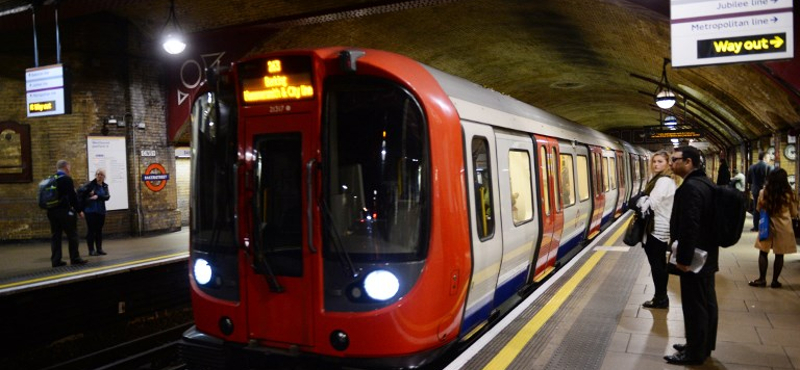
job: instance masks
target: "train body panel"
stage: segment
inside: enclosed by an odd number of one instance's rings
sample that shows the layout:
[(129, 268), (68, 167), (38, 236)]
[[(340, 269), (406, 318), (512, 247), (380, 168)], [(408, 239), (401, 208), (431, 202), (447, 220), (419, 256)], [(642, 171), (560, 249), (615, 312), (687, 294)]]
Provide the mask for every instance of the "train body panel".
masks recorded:
[(629, 196), (641, 188), (645, 170), (640, 168), (642, 154), (610, 137), (398, 55), (382, 51), (338, 47), (262, 54), (237, 62), (224, 79), (214, 81), (222, 88), (198, 99), (193, 109), (192, 250), (192, 296), (197, 327), (184, 337), (193, 347), (218, 349), (221, 343), (248, 353), (304, 353), (344, 360), (366, 361), (378, 367), (415, 367), (492, 320), (524, 291), (542, 281), (618, 215)]

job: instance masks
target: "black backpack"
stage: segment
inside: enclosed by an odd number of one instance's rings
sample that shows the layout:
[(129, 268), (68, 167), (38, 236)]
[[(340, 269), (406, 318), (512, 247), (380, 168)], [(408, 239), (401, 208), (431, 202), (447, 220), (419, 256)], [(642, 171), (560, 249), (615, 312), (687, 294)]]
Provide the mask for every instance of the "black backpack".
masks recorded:
[(743, 230), (747, 205), (744, 193), (730, 186), (718, 186), (714, 185), (709, 182), (713, 192), (713, 204), (714, 212), (713, 221), (716, 244), (724, 248), (734, 245), (739, 241)]
[(78, 205), (77, 206), (77, 211), (83, 211), (86, 206), (88, 196), (92, 189), (92, 183), (93, 182), (89, 181), (78, 188), (76, 192)]
[(38, 200), (39, 207), (43, 209), (50, 209), (55, 208), (59, 205), (61, 201), (57, 186), (57, 179), (61, 176), (53, 175), (43, 180), (39, 183)]

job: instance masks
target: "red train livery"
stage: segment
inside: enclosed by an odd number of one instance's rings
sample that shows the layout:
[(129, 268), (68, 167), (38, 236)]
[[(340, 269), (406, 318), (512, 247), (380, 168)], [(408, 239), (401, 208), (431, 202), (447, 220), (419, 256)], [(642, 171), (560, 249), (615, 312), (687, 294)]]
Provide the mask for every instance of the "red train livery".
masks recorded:
[(425, 365), (502, 314), (622, 213), (627, 199), (639, 192), (647, 175), (647, 152), (615, 139), (399, 55), (377, 50), (334, 47), (255, 55), (208, 76), (207, 89), (193, 104), (190, 282), (196, 325), (184, 334), (181, 352), (190, 368), (235, 368), (270, 359), (274, 354), (305, 355), (372, 368), (412, 368)]

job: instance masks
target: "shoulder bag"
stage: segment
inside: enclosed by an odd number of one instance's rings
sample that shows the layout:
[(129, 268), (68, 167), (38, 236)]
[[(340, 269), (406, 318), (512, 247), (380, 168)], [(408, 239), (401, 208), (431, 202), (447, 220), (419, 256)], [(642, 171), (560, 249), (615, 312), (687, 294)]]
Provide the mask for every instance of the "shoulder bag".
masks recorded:
[(769, 226), (770, 220), (767, 211), (762, 209), (760, 212), (759, 220), (758, 235), (759, 241), (763, 241), (769, 238)]

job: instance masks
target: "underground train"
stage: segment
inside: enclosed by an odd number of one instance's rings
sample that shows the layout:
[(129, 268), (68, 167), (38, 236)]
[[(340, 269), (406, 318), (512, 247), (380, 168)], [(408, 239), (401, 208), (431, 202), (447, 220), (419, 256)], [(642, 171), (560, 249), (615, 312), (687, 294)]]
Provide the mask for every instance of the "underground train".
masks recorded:
[(190, 282), (195, 325), (182, 335), (181, 354), (190, 368), (235, 368), (283, 355), (313, 357), (366, 368), (414, 368), (427, 364), (456, 344), (463, 343), (509, 309), (623, 213), (628, 199), (640, 191), (648, 176), (649, 152), (410, 59), (385, 51), (339, 47), (257, 54), (207, 74), (204, 93), (198, 95), (192, 107), (192, 159), (190, 243)]

